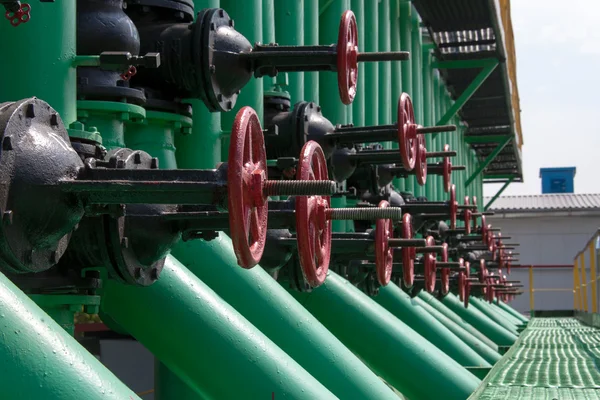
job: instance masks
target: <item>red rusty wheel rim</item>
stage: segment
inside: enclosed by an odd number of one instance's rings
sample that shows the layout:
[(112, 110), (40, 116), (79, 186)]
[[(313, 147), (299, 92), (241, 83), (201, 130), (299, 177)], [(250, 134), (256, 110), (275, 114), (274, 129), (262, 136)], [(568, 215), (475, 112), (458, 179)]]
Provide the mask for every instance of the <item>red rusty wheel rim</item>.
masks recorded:
[[(403, 269), (403, 279), (404, 285), (408, 288), (412, 287), (414, 283), (414, 261), (416, 257), (416, 249), (413, 247), (403, 247), (401, 250)], [(413, 231), (412, 218), (410, 214), (407, 213), (403, 215), (402, 222), (402, 239), (412, 239), (414, 233)]]
[[(471, 209), (467, 208), (464, 209), (463, 214), (465, 233), (467, 235), (471, 233), (471, 221), (472, 213)], [(464, 205), (470, 205), (470, 200), (469, 196), (465, 196), (464, 199)]]
[(468, 308), (469, 303), (470, 291), (470, 265), (469, 261), (464, 263), (465, 267), (465, 271), (464, 276), (465, 276), (464, 285), (464, 296), (463, 303), (465, 308)]
[(486, 263), (484, 259), (480, 259), (480, 268), (478, 272), (478, 276), (480, 284), (481, 283), (485, 283), (488, 275), (486, 265)]
[[(443, 158), (443, 184), (444, 190), (447, 194), (450, 191), (451, 187), (451, 179), (452, 167), (451, 158), (447, 156)], [(450, 147), (448, 144), (444, 145), (444, 152), (448, 152), (450, 151)]]
[[(450, 268), (441, 268), (441, 283), (440, 292), (442, 296), (448, 295), (450, 284)], [(448, 244), (443, 242), (443, 250), (441, 256), (441, 262), (448, 262)]]
[(483, 243), (487, 245), (488, 236), (487, 231), (486, 218), (483, 214), (480, 218), (481, 220), (481, 238)]
[(492, 229), (491, 231), (492, 225), (490, 224), (488, 224), (487, 232), (488, 238), (488, 251), (492, 252), (493, 253), (494, 252), (496, 248), (496, 244), (494, 235)]
[[(424, 253), (423, 258), (424, 262), (425, 288), (428, 293), (433, 294), (435, 290), (436, 276), (436, 257), (435, 253)], [(426, 237), (426, 247), (435, 246), (435, 239), (431, 236)]]
[[(325, 217), (325, 210), (330, 207), (330, 196), (297, 196), (296, 201), (296, 225), (299, 260), (305, 279), (311, 287), (317, 287), (324, 282), (328, 271), (331, 249), (332, 223)], [(308, 141), (302, 148), (298, 165), (297, 180), (329, 180), (325, 157), (322, 148), (314, 141)]]
[(449, 202), (450, 210), (450, 228), (452, 229), (456, 229), (456, 225), (458, 209), (458, 203), (456, 199), (456, 189), (455, 185), (452, 185), (450, 191), (450, 198)]
[[(472, 218), (472, 230), (476, 230), (477, 228), (477, 218), (476, 216)], [(476, 196), (472, 196), (472, 204), (475, 206), (477, 206), (477, 198)], [(478, 212), (478, 208), (474, 208), (475, 212)]]
[(251, 268), (257, 264), (262, 256), (266, 240), (268, 208), (267, 198), (262, 195), (262, 186), (267, 178), (266, 155), (263, 134), (259, 119), (255, 111), (250, 107), (244, 107), (236, 114), (231, 134), (228, 162), (228, 209), (230, 232), (235, 254), (239, 265), (244, 268)]
[[(376, 224), (375, 251), (375, 259), (377, 278), (380, 285), (385, 287), (390, 281), (393, 268), (393, 248), (390, 248), (388, 240), (393, 237), (393, 223), (391, 219), (377, 219)], [(379, 204), (378, 207), (383, 208), (388, 207), (389, 203), (383, 199)]]
[(425, 185), (427, 180), (427, 165), (425, 140), (423, 135), (418, 135), (417, 140), (417, 145), (416, 168), (417, 168), (416, 173), (417, 182), (421, 186)]
[(413, 105), (409, 95), (403, 92), (398, 102), (398, 127), (397, 125), (399, 148), (403, 166), (408, 171), (412, 171), (415, 167), (417, 157), (418, 145)]
[[(458, 294), (460, 302), (464, 301), (465, 289), (464, 291), (465, 285), (465, 272), (462, 270), (460, 270), (458, 276)], [(464, 268), (464, 259), (460, 257), (459, 261), (459, 265)]]
[(343, 14), (340, 22), (337, 47), (337, 61), (338, 83), (339, 92), (342, 103), (348, 105), (352, 103), (356, 94), (358, 77), (358, 32), (356, 19), (354, 13), (350, 10), (346, 10)]
[(505, 267), (507, 271), (507, 275), (510, 275), (511, 269), (511, 263), (512, 255), (512, 251), (508, 251), (507, 255), (508, 257), (508, 258), (505, 263)]

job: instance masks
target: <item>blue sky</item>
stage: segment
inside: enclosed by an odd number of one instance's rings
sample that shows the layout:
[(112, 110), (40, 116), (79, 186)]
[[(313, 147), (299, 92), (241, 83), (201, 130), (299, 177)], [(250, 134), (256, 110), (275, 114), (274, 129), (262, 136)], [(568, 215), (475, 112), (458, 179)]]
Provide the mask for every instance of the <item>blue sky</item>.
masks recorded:
[[(575, 193), (600, 193), (600, 60), (600, 0), (511, 0), (511, 6), (517, 56), (517, 75), (520, 98), (524, 144), (522, 148), (523, 167), (525, 183), (512, 183), (503, 194), (540, 194), (539, 167), (576, 166)], [(500, 185), (484, 185), (485, 195), (493, 195)]]

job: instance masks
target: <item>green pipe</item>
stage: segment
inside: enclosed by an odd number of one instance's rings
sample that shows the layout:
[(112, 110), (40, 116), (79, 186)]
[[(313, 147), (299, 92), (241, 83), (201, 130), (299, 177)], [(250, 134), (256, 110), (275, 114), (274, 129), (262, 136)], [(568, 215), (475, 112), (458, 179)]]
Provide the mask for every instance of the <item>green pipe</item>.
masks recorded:
[(458, 337), (472, 349), (489, 363), (492, 365), (499, 361), (501, 357), (499, 353), (493, 350), (485, 343), (476, 337), (463, 327), (455, 323), (449, 318), (439, 311), (417, 296), (418, 297), (413, 298), (413, 302), (424, 309), (428, 313), (436, 319)]
[(190, 270), (266, 335), (339, 398), (391, 399), (389, 388), (334, 336), (283, 289), (268, 273), (258, 266), (246, 271), (237, 265), (230, 238), (221, 233), (218, 238), (209, 242), (193, 241), (180, 243), (173, 252)]
[(2, 398), (9, 399), (79, 400), (140, 399), (119, 380), (59, 325), (29, 298), (4, 275), (0, 273), (0, 330), (2, 334), (0, 343), (0, 391)]
[(522, 326), (527, 324), (527, 323), (509, 313), (497, 305), (497, 300), (496, 300), (492, 303), (487, 303), (490, 309), (497, 313), (499, 315), (500, 315), (508, 321), (509, 321), (515, 326), (517, 330)]
[(494, 352), (498, 352), (498, 346), (485, 335), (478, 330), (473, 326), (464, 320), (433, 296), (425, 291), (420, 291), (418, 297), (424, 302), (441, 313), (446, 317), (456, 324), (460, 326), (491, 348)]
[(520, 313), (512, 307), (506, 303), (502, 301), (499, 302), (495, 304), (502, 309), (514, 316), (520, 320), (525, 323), (529, 323), (529, 318)]
[[(439, 73), (434, 70), (433, 73), (433, 85), (432, 89), (433, 93), (434, 113), (434, 120), (437, 121), (441, 116), (441, 104), (439, 92), (440, 80)], [(441, 201), (445, 200), (445, 193), (442, 179), (438, 179), (436, 186), (437, 186), (437, 191), (438, 197), (434, 200)], [(437, 144), (437, 149), (442, 149), (445, 144), (445, 133), (441, 133), (434, 136)]]
[[(410, 399), (465, 399), (474, 391), (481, 381), (447, 355), (433, 345), (349, 282), (330, 271), (324, 284), (309, 293), (292, 292), (292, 294), (316, 317), (351, 350), (357, 354), (365, 363), (383, 379)], [(401, 368), (402, 364), (410, 367)]]
[[(392, 109), (396, 109), (395, 105), (398, 99), (393, 100), (391, 87), (392, 81), (392, 68), (391, 63), (387, 62), (378, 63), (378, 70), (381, 83), (379, 87), (379, 109), (378, 114), (379, 124), (392, 124)], [(391, 25), (390, 0), (379, 0), (378, 19), (378, 51), (383, 52), (389, 52), (391, 49)], [(386, 141), (383, 148), (391, 149), (391, 143)], [(397, 119), (394, 114), (394, 121)]]
[[(319, 0), (304, 0), (304, 41), (305, 45), (319, 45)], [(305, 72), (304, 74), (305, 86), (304, 97), (320, 105), (319, 86), (319, 72)], [(374, 63), (366, 63), (370, 65)]]
[[(422, 45), (422, 68), (421, 72), (422, 78), (423, 126), (431, 126), (434, 122), (433, 114), (432, 89), (431, 51), (432, 47), (431, 45)], [(438, 176), (429, 175), (427, 179), (427, 184), (425, 188), (425, 194), (428, 199), (435, 200), (437, 197)], [(436, 138), (432, 135), (425, 135), (427, 151), (437, 151)]]
[[(422, 35), (420, 27), (420, 18), (414, 7), (411, 6), (411, 35), (412, 45), (411, 50), (412, 78), (413, 82), (412, 87), (412, 98), (415, 115), (416, 124), (423, 124), (423, 109), (422, 80)], [(412, 176), (408, 178), (414, 180), (414, 188), (415, 196), (421, 196), (425, 194), (425, 188), (419, 185), (416, 180), (416, 177)]]
[(169, 400), (173, 399), (180, 400), (203, 400), (203, 397), (199, 394), (182, 380), (164, 364), (155, 358), (154, 369), (154, 400)]
[[(390, 0), (390, 12), (391, 24), (390, 28), (391, 44), (391, 51), (402, 51), (401, 41), (400, 36), (401, 32), (400, 25), (401, 12), (400, 7), (401, 0)], [(398, 100), (403, 92), (402, 87), (402, 62), (391, 62), (391, 101), (390, 108), (393, 109), (391, 118), (394, 123), (397, 119), (396, 107)], [(399, 191), (405, 191), (405, 179), (394, 178), (392, 183), (395, 189)], [(398, 149), (399, 145), (398, 141), (394, 141), (390, 144), (392, 149)]]
[[(304, 398), (336, 398), (330, 392), (235, 310), (173, 257), (168, 256), (159, 280), (149, 287), (138, 287), (107, 280), (104, 288), (102, 307), (105, 313), (126, 330), (200, 395), (209, 398), (262, 398), (274, 392), (276, 397)], [(232, 374), (231, 366), (239, 373)]]
[(438, 320), (426, 312), (423, 308), (419, 307), (415, 301), (411, 300), (410, 296), (393, 283), (389, 283), (386, 287), (381, 287), (377, 296), (373, 297), (376, 303), (382, 306), (404, 323), (408, 325), (424, 338), (464, 367), (491, 367), (491, 364), (478, 354)]
[[(275, 0), (275, 38), (277, 43), (285, 45), (304, 45), (305, 32), (304, 31), (304, 13), (305, 9), (304, 0), (296, 0), (292, 1), (284, 0)], [(304, 93), (305, 83), (304, 72), (296, 72), (288, 74), (288, 79), (289, 83), (287, 89), (291, 97), (291, 104), (295, 104), (299, 101), (307, 100)], [(263, 24), (267, 25), (268, 21), (263, 19)]]
[[(411, 59), (415, 57), (414, 51), (412, 47), (411, 22), (411, 16), (412, 8), (410, 0), (401, 0), (399, 7), (400, 44), (403, 51), (409, 51)], [(412, 60), (408, 62), (404, 62), (402, 68), (402, 91), (407, 93), (412, 97), (414, 93), (413, 82), (413, 65)], [(404, 180), (404, 187), (406, 192), (415, 192), (415, 180), (413, 177), (409, 177)]]
[[(276, 35), (275, 18), (275, 0), (262, 0), (262, 43), (277, 43)], [(288, 82), (288, 74), (285, 73), (275, 77), (264, 76), (262, 79), (264, 92), (271, 91), (278, 80), (282, 82), (284, 81)], [(282, 42), (282, 44), (288, 44), (290, 43)]]
[(492, 320), (480, 311), (474, 307), (465, 308), (462, 302), (453, 294), (450, 293), (442, 299), (443, 304), (444, 304), (462, 318), (484, 334), (495, 343), (499, 346), (510, 346), (517, 340), (517, 336)]
[[(366, 65), (371, 63), (358, 63), (359, 74), (359, 78), (357, 82), (357, 92), (352, 105), (352, 123), (357, 126), (365, 126), (366, 117), (365, 116), (366, 100), (370, 93), (365, 93), (365, 83)], [(359, 49), (363, 49), (365, 45), (365, 7), (364, 0), (351, 0), (351, 8), (355, 15), (357, 21)], [(373, 32), (368, 33), (373, 34)]]
[[(515, 332), (517, 332), (517, 326), (520, 325), (520, 321), (505, 312), (497, 307), (494, 306), (488, 302), (481, 299), (473, 297), (472, 303), (478, 308), (485, 314), (489, 316), (490, 318), (506, 328)], [(471, 304), (471, 298), (470, 301)]]
[[(366, 95), (367, 100), (365, 106), (365, 126), (373, 126), (379, 124), (379, 67), (378, 63), (363, 63), (365, 66), (365, 76), (364, 76)], [(368, 52), (377, 52), (379, 48), (378, 45), (379, 32), (378, 11), (378, 2), (374, 1), (366, 1), (364, 5), (365, 13), (365, 26), (364, 30), (368, 30), (368, 34), (364, 35), (364, 49)], [(391, 79), (395, 79), (394, 74)], [(391, 63), (395, 65), (400, 63)]]
[(4, 17), (0, 26), (0, 52), (3, 56), (3, 60), (0, 64), (0, 81), (1, 95), (0, 102), (13, 101), (35, 96), (49, 103), (59, 113), (66, 127), (76, 120), (76, 70), (73, 64), (76, 54), (76, 1), (61, 1), (59, 2), (35, 2), (29, 21), (14, 28)]

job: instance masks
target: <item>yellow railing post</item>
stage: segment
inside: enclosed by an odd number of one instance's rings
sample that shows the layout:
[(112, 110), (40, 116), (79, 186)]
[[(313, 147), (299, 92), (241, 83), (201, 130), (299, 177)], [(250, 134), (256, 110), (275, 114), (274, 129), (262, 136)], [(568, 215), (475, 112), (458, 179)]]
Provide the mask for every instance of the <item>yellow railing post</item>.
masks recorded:
[(590, 260), (590, 269), (591, 291), (592, 291), (591, 295), (592, 301), (592, 312), (597, 314), (597, 291), (596, 268), (596, 263), (595, 244), (595, 240), (592, 240), (589, 246)]
[(578, 256), (576, 256), (574, 260), (573, 271), (573, 284), (574, 306), (574, 310), (579, 310), (579, 287), (578, 266)]
[(580, 253), (580, 262), (581, 274), (580, 278), (582, 290), (582, 299), (581, 297), (582, 305), (582, 310), (586, 312), (588, 312), (588, 308), (587, 285), (587, 281), (585, 267), (585, 252)]
[(530, 312), (534, 312), (534, 291), (533, 272), (533, 266), (529, 266), (529, 286), (530, 306)]

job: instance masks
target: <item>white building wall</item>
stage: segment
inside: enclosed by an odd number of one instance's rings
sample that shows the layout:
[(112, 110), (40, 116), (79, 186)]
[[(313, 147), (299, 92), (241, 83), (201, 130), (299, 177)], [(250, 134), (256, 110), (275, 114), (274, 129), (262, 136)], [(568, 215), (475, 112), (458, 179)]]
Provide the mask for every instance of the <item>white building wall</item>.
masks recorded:
[[(518, 257), (522, 266), (533, 265), (570, 265), (566, 268), (534, 268), (534, 289), (560, 288), (570, 290), (573, 286), (573, 272), (572, 268), (574, 256), (582, 249), (600, 226), (600, 215), (574, 216), (553, 216), (549, 212), (548, 215), (541, 215), (529, 216), (522, 214), (515, 218), (511, 214), (490, 216), (487, 220), (495, 227), (501, 227), (503, 236), (511, 236), (507, 243), (520, 243), (519, 247), (513, 251), (520, 253)], [(573, 291), (556, 291), (554, 292), (538, 292), (534, 294), (534, 310), (573, 310)], [(513, 280), (520, 280), (524, 286), (525, 293), (514, 300), (511, 305), (520, 312), (528, 312), (530, 308), (529, 287), (529, 268), (514, 268), (508, 279)], [(588, 301), (591, 305), (591, 290), (588, 290)]]

